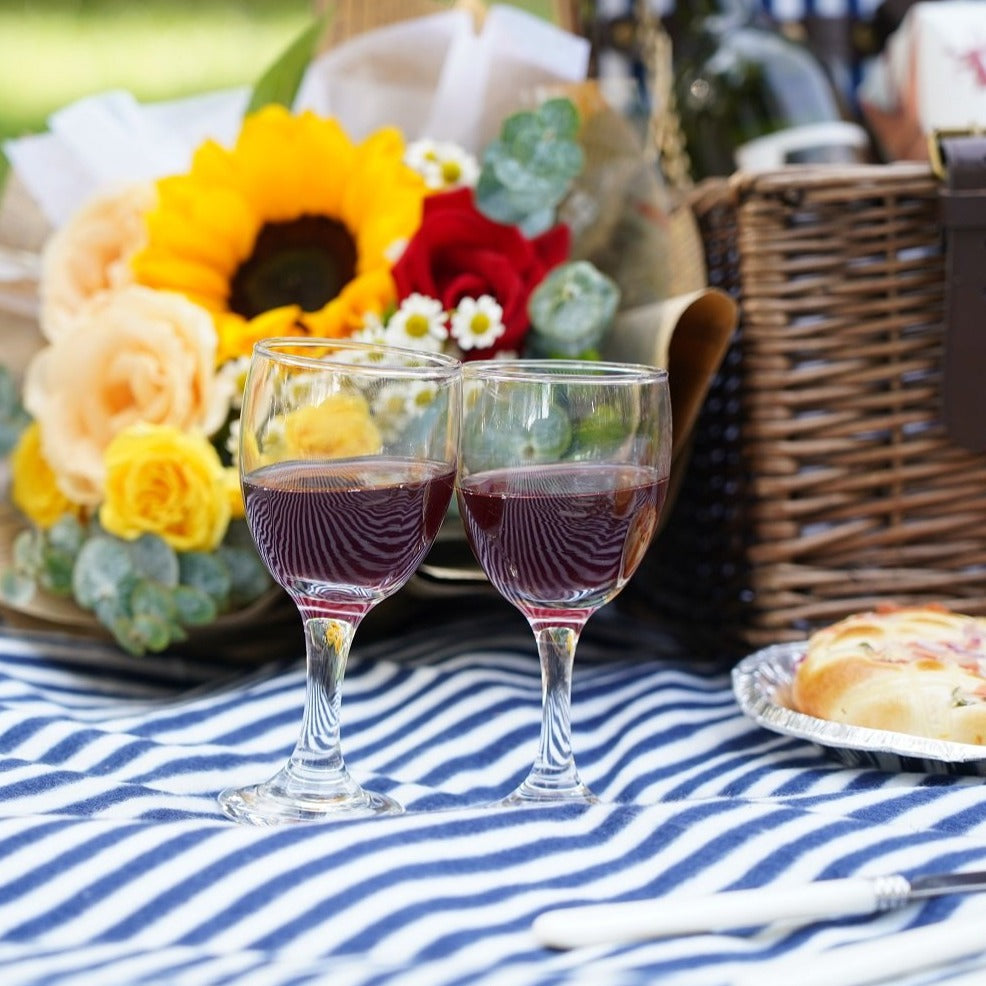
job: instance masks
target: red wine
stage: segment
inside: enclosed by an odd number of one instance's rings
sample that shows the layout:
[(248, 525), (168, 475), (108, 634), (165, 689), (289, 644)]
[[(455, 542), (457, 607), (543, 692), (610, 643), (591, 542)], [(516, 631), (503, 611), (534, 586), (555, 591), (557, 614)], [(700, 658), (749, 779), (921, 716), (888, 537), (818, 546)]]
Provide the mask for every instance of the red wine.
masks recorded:
[(264, 467), (243, 478), (246, 517), (260, 556), (278, 582), (289, 592), (305, 615), (364, 615), (374, 604), (400, 588), (413, 573), (431, 545), (447, 511), (453, 489), (454, 472), (446, 463), (378, 457), (338, 462), (290, 461)]
[(615, 596), (637, 568), (654, 534), (667, 491), (667, 477), (658, 478), (652, 469), (637, 466), (590, 463), (569, 463), (505, 469), (473, 474), (460, 482), (458, 497), (468, 540), (482, 567), (496, 588), (530, 619), (585, 621), (592, 612)]

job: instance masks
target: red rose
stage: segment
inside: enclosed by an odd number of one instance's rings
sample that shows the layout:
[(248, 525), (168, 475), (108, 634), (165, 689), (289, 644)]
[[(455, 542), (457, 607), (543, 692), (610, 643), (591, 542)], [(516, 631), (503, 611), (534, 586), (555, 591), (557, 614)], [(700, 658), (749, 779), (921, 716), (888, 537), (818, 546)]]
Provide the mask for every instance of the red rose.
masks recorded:
[(569, 251), (570, 237), (567, 227), (559, 225), (532, 239), (526, 238), (516, 226), (497, 223), (476, 210), (471, 190), (464, 188), (431, 196), (425, 200), (421, 225), (392, 270), (400, 300), (416, 292), (438, 299), (447, 310), (455, 309), (463, 297), (477, 298), (484, 294), (491, 295), (503, 309), (504, 334), (487, 350), (473, 351), (466, 355), (475, 358), (500, 349), (518, 350), (529, 327), (527, 308), (529, 295), (551, 269), (566, 259)]

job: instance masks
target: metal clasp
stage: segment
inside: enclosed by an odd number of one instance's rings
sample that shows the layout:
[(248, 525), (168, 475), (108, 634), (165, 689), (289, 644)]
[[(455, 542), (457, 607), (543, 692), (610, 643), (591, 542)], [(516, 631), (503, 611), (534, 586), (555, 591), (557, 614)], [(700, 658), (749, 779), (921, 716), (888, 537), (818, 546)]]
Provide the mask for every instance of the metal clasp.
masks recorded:
[(963, 128), (943, 128), (933, 129), (927, 137), (929, 159), (933, 173), (940, 179), (946, 179), (946, 167), (941, 148), (941, 141), (946, 138), (972, 136), (986, 136), (986, 127), (978, 126), (972, 126)]

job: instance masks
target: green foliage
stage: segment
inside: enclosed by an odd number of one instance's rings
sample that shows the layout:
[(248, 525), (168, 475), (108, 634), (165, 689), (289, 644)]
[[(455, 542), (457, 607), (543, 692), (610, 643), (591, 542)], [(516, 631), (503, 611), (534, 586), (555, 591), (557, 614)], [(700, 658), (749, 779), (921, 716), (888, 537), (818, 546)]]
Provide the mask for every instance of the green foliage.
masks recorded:
[(178, 555), (162, 538), (149, 534), (145, 534), (128, 543), (128, 550), (135, 569), (139, 576), (168, 587), (176, 587), (179, 582), (180, 564)]
[(95, 610), (103, 603), (112, 603), (121, 598), (128, 599), (138, 579), (138, 574), (126, 543), (108, 535), (94, 536), (84, 544), (78, 555), (73, 573), (72, 590), (77, 601), (83, 608)]
[(12, 604), (18, 606), (23, 606), (29, 603), (35, 594), (36, 586), (35, 581), (12, 567), (0, 572), (0, 597)]
[(574, 261), (555, 268), (535, 289), (527, 303), (532, 330), (528, 343), (532, 355), (555, 357), (580, 357), (594, 350), (608, 329), (616, 312), (621, 296), (615, 282), (587, 261)]
[(179, 585), (174, 591), (173, 600), (178, 621), (185, 626), (203, 626), (212, 622), (218, 615), (219, 609), (214, 599), (203, 591), (192, 586)]
[(571, 443), (573, 426), (565, 409), (555, 403), (528, 408), (525, 414), (512, 413), (510, 406), (512, 402), (508, 397), (499, 408), (484, 403), (467, 414), (463, 426), (469, 436), (462, 446), (469, 449), (468, 469), (477, 472), (501, 466), (506, 462), (525, 464), (554, 461), (564, 456)]
[(203, 552), (190, 552), (182, 555), (180, 561), (181, 583), (186, 586), (192, 587), (207, 598), (213, 600), (216, 607), (224, 606), (229, 598), (232, 580), (229, 568), (221, 557)]
[[(22, 531), (13, 542), (13, 566), (0, 573), (0, 596), (16, 606), (28, 603), (39, 587), (52, 594), (70, 597), (82, 608), (91, 612), (112, 633), (122, 648), (135, 655), (163, 650), (187, 638), (187, 628), (210, 624), (224, 611), (250, 603), (271, 587), (271, 579), (253, 549), (228, 543), (213, 553), (176, 553), (162, 538), (148, 533), (130, 542), (112, 536), (95, 524), (90, 530), (68, 515), (45, 531), (33, 528)], [(230, 541), (243, 539), (239, 524), (230, 527)]]
[(518, 225), (528, 236), (535, 236), (554, 225), (557, 206), (565, 196), (573, 178), (582, 170), (584, 155), (576, 139), (579, 126), (578, 112), (571, 100), (560, 98), (546, 101), (537, 110), (514, 113), (504, 121), (499, 138), (487, 147), (475, 193), (477, 206), (486, 216), (502, 223)]
[(21, 434), (30, 422), (30, 418), (21, 403), (17, 382), (8, 368), (0, 365), (0, 456), (5, 456), (14, 448)]
[(327, 25), (327, 17), (319, 17), (302, 31), (258, 80), (253, 89), (247, 109), (248, 113), (258, 110), (267, 105), (278, 104), (291, 108), (307, 68), (316, 52)]

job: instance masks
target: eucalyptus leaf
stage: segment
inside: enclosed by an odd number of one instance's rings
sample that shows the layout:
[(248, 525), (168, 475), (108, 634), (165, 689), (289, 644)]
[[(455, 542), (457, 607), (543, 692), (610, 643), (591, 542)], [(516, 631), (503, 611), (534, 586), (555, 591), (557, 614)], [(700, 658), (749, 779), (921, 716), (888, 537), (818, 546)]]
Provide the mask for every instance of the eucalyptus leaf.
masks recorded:
[(20, 402), (17, 384), (13, 374), (8, 367), (0, 364), (0, 413), (8, 413), (13, 410), (20, 407)]
[(545, 410), (544, 414), (532, 422), (518, 445), (518, 450), (522, 461), (527, 462), (553, 461), (562, 457), (571, 443), (572, 432), (571, 423), (566, 412), (557, 405), (551, 404)]
[(574, 442), (576, 447), (587, 451), (593, 454), (601, 448), (616, 447), (626, 440), (633, 425), (613, 406), (602, 406), (597, 408), (592, 415), (579, 421), (574, 432)]
[(107, 612), (105, 616), (97, 610), (96, 615), (100, 620), (112, 633), (116, 641), (122, 648), (133, 656), (141, 656), (145, 651), (145, 643), (143, 637), (135, 626), (133, 621), (130, 617)]
[(620, 294), (617, 284), (589, 262), (579, 260), (557, 266), (533, 291), (528, 302), (528, 312), (532, 323), (535, 351), (544, 354), (557, 354), (574, 357), (597, 345), (610, 326), (618, 306)]
[(171, 587), (177, 585), (179, 580), (179, 563), (177, 555), (173, 548), (158, 535), (146, 533), (129, 543), (129, 551), (136, 572), (143, 577)]
[(129, 608), (129, 595), (125, 598), (118, 595), (110, 597), (103, 597), (96, 603), (92, 610), (97, 619), (109, 629), (113, 629), (114, 624), (121, 620), (128, 618)]
[(231, 579), (231, 584), (228, 605), (232, 607), (244, 606), (256, 600), (275, 584), (253, 547), (242, 547), (225, 544), (218, 549), (218, 553), (226, 565)]
[(154, 652), (160, 652), (169, 646), (175, 638), (175, 634), (179, 634), (179, 639), (184, 636), (181, 630), (169, 621), (155, 614), (142, 612), (134, 615), (130, 625), (132, 645), (132, 653), (139, 654), (149, 651)]
[(34, 596), (36, 589), (35, 580), (29, 576), (10, 568), (0, 571), (0, 597), (13, 606), (22, 606), (28, 604)]
[(73, 577), (73, 590), (78, 604), (88, 609), (96, 609), (99, 604), (122, 598), (129, 598), (137, 577), (128, 547), (122, 542), (107, 536), (96, 536), (87, 541), (79, 553)]
[(204, 593), (214, 600), (219, 607), (224, 605), (230, 593), (232, 579), (227, 566), (220, 555), (201, 552), (189, 552), (179, 555), (180, 584), (184, 586), (190, 586)]
[(541, 210), (533, 211), (526, 216), (521, 223), (521, 228), (524, 234), (528, 237), (534, 237), (545, 232), (553, 226), (555, 221), (555, 213), (554, 209), (549, 207)]
[(80, 550), (86, 538), (86, 530), (74, 515), (66, 514), (48, 529), (47, 539), (50, 546), (74, 558)]
[(251, 113), (271, 104), (280, 104), (290, 109), (296, 96), (305, 72), (317, 50), (322, 37), (328, 25), (329, 18), (327, 14), (317, 18), (298, 35), (255, 83), (246, 112)]
[(528, 171), (516, 157), (510, 156), (490, 156), (489, 161), (489, 170), (494, 178), (501, 184), (513, 190), (524, 182), (528, 175)]
[(573, 179), (584, 166), (584, 153), (576, 141), (579, 119), (577, 109), (569, 99), (549, 100), (536, 111), (522, 111), (509, 116), (502, 125), (499, 139), (490, 143), (484, 152), (482, 168), (474, 191), (477, 208), (486, 216), (499, 222), (519, 226), (527, 236), (534, 236), (550, 228), (556, 221), (555, 210), (568, 192)]
[(146, 616), (153, 617), (165, 623), (175, 621), (177, 612), (172, 590), (168, 587), (149, 579), (142, 579), (135, 585), (130, 597), (130, 607), (131, 613), (135, 619), (139, 616)]
[(581, 171), (584, 165), (584, 152), (577, 143), (556, 142), (538, 144), (531, 161), (531, 167), (538, 173), (556, 177), (558, 181), (566, 184)]
[(520, 111), (509, 116), (504, 120), (501, 127), (500, 140), (502, 144), (509, 148), (511, 155), (523, 158), (536, 144), (541, 137), (542, 129), (537, 118), (532, 111)]
[(218, 615), (218, 610), (215, 600), (208, 594), (191, 586), (180, 585), (173, 591), (173, 600), (177, 619), (185, 626), (204, 626), (215, 620)]
[(39, 584), (47, 591), (54, 595), (61, 596), (71, 596), (73, 588), (73, 577), (75, 558), (73, 554), (60, 550), (49, 542), (46, 546), (43, 557), (44, 561), (43, 566), (38, 576)]
[(30, 417), (21, 405), (17, 382), (11, 371), (6, 367), (0, 365), (0, 456), (5, 456), (14, 448), (22, 433), (31, 421)]
[(12, 546), (12, 557), (14, 568), (20, 573), (33, 576), (37, 576), (43, 568), (43, 534), (39, 531), (32, 528), (23, 530), (15, 536)]
[(25, 427), (28, 422), (22, 424), (6, 420), (0, 419), (0, 458), (8, 455), (16, 446)]
[(547, 100), (538, 107), (536, 114), (541, 125), (552, 133), (556, 139), (574, 140), (578, 133), (580, 122), (578, 111), (573, 102), (566, 98), (562, 97)]

